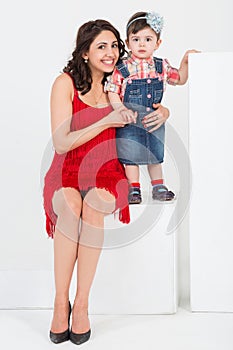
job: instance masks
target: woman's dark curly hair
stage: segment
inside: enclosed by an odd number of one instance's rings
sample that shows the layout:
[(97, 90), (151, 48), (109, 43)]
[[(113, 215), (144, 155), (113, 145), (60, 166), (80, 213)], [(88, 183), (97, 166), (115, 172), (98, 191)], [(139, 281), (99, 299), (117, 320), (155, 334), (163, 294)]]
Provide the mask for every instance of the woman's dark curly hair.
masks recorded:
[[(91, 89), (92, 79), (91, 71), (88, 65), (84, 62), (83, 55), (89, 51), (90, 46), (97, 36), (103, 31), (110, 31), (114, 34), (116, 38), (118, 43), (119, 53), (119, 58), (123, 57), (125, 53), (125, 47), (124, 43), (121, 39), (118, 30), (106, 20), (97, 19), (97, 20), (88, 22), (83, 24), (79, 29), (77, 35), (76, 42), (76, 46), (72, 54), (72, 58), (68, 62), (67, 66), (64, 67), (63, 72), (69, 73), (69, 74), (73, 79), (75, 85), (78, 91), (81, 91), (82, 95), (86, 94)], [(106, 79), (106, 78), (110, 73), (105, 73), (102, 82), (103, 85)]]

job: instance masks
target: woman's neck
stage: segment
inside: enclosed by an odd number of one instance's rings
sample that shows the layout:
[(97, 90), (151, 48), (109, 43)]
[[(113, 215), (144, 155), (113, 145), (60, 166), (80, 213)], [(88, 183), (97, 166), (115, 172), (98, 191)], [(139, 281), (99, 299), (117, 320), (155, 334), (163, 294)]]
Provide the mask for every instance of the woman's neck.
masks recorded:
[(109, 102), (107, 94), (104, 92), (104, 88), (102, 82), (103, 77), (100, 79), (93, 79), (93, 80), (90, 91), (84, 95), (80, 96), (81, 100), (85, 103), (89, 105), (94, 107), (101, 108), (107, 105), (109, 105)]
[(93, 74), (92, 72), (92, 85), (95, 86), (101, 85), (104, 77), (104, 75), (101, 71), (101, 73), (97, 73)]

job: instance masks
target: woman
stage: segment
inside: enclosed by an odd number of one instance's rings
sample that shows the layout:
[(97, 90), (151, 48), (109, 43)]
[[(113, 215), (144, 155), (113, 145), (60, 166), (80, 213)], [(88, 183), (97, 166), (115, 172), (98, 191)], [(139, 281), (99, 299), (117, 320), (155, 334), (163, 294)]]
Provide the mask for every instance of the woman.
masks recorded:
[[(124, 45), (120, 38), (119, 32), (108, 22), (104, 20), (97, 20), (84, 23), (78, 31), (75, 49), (70, 60), (61, 75), (57, 77), (52, 87), (51, 100), (51, 120), (52, 134), (55, 153), (52, 164), (45, 177), (44, 194), (44, 204), (46, 216), (46, 229), (49, 236), (54, 238), (54, 266), (56, 294), (54, 304), (54, 313), (50, 333), (50, 339), (55, 343), (60, 343), (69, 339), (76, 344), (81, 344), (90, 338), (91, 330), (88, 315), (88, 298), (103, 242), (104, 216), (119, 209), (119, 219), (124, 223), (129, 223), (128, 190), (128, 184), (123, 167), (117, 159), (115, 140), (115, 128), (135, 121), (136, 115), (128, 119), (122, 117), (120, 113), (113, 111), (107, 96), (102, 89), (107, 75), (111, 73), (119, 58), (124, 55)], [(69, 289), (73, 271), (77, 259), (77, 290), (72, 310), (72, 326), (69, 332), (69, 320), (71, 312), (71, 306), (69, 300)], [(160, 105), (158, 110), (164, 121), (168, 118), (169, 111)], [(148, 126), (155, 123), (149, 114), (147, 118)]]

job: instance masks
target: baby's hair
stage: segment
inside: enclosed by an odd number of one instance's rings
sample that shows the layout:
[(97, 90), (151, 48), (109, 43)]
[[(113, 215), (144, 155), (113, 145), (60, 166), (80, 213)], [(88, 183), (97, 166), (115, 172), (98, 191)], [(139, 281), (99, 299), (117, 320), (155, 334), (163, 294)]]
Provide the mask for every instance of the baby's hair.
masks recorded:
[[(151, 28), (151, 27), (147, 22), (146, 17), (148, 13), (146, 12), (138, 12), (133, 15), (132, 15), (128, 21), (127, 26), (126, 32), (127, 40), (129, 40), (129, 36), (131, 33), (135, 34), (141, 30), (142, 30), (147, 27)], [(158, 32), (155, 32), (157, 36), (157, 41), (158, 39), (159, 41), (161, 32), (157, 33)], [(141, 18), (142, 17), (144, 18)]]

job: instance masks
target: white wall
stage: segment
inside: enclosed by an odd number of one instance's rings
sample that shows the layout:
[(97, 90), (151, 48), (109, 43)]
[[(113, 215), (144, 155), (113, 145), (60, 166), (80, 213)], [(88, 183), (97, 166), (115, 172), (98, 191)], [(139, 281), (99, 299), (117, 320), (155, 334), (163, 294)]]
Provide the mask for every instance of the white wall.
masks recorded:
[[(6, 1), (0, 12), (1, 58), (1, 150), (1, 224), (0, 269), (39, 270), (47, 269), (51, 264), (52, 241), (47, 239), (44, 227), (45, 222), (43, 214), (40, 179), (41, 163), (45, 148), (50, 139), (49, 98), (51, 84), (66, 62), (73, 48), (78, 26), (89, 19), (104, 18), (109, 20), (118, 27), (124, 39), (125, 23), (134, 12), (141, 10), (156, 10), (165, 16), (165, 27), (162, 37), (163, 43), (157, 55), (169, 58), (172, 65), (177, 66), (186, 49), (197, 48), (204, 52), (217, 51), (233, 51), (233, 42), (230, 35), (233, 28), (232, 16), (233, 4), (231, 0), (213, 1), (209, 0), (203, 1), (198, 0), (188, 3), (184, 0), (170, 1), (160, 1), (144, 0), (142, 6), (139, 0), (125, 2), (118, 1), (113, 8), (113, 2), (98, 0), (98, 9), (89, 2), (69, 0), (32, 2), (28, 0), (19, 1)], [(183, 87), (168, 87), (164, 101), (171, 111), (170, 122), (187, 148), (188, 142), (188, 84)], [(181, 296), (186, 297), (189, 291), (188, 220), (187, 215), (180, 226), (179, 239), (179, 259), (181, 290)], [(173, 185), (173, 174), (165, 173), (169, 184)]]

